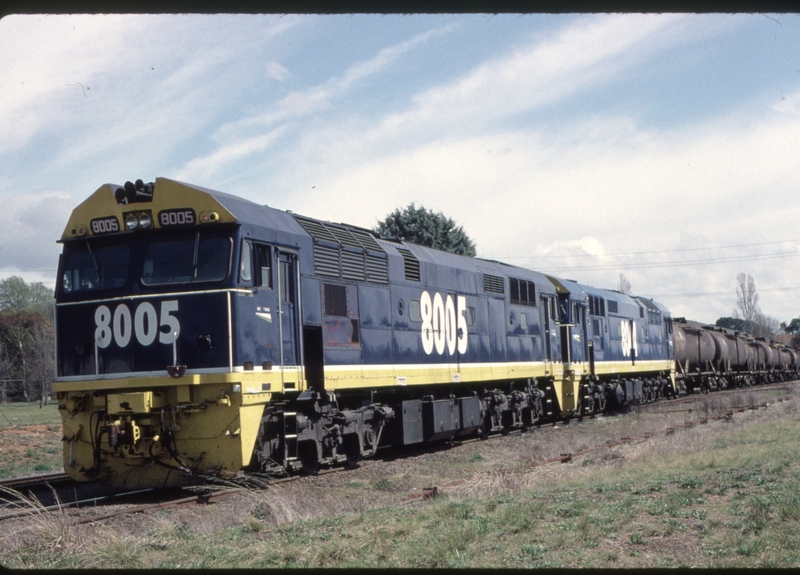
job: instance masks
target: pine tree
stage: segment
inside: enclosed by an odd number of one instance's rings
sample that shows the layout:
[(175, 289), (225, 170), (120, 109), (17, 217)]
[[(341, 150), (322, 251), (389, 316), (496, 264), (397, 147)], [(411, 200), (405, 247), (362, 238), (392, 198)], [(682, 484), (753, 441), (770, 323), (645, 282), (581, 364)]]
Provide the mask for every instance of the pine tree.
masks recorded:
[(462, 255), (474, 257), (476, 253), (475, 244), (465, 233), (462, 226), (457, 226), (454, 220), (445, 216), (440, 212), (436, 213), (421, 206), (417, 208), (413, 202), (404, 209), (396, 209), (377, 225), (374, 232), (383, 238), (390, 238), (401, 239), (412, 243)]

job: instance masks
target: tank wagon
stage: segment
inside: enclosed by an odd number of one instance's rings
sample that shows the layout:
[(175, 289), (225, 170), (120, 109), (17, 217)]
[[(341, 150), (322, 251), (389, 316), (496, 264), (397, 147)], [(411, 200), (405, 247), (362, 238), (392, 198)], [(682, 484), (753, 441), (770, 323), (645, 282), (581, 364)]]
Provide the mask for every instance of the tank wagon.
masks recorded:
[[(126, 488), (172, 486), (202, 475), (232, 476), (242, 470), (315, 472), (322, 464), (354, 463), (386, 446), (419, 444), (526, 428), (548, 419), (578, 417), (695, 389), (725, 366), (725, 385), (740, 384), (737, 374), (753, 364), (754, 342), (734, 340), (724, 359), (709, 348), (691, 356), (689, 337), (661, 304), (494, 261), (459, 256), (397, 240), (378, 239), (370, 230), (305, 217), (197, 186), (159, 177), (154, 183), (105, 184), (74, 210), (63, 233), (56, 300), (57, 399), (63, 419), (64, 469), (77, 480), (102, 480)], [(779, 353), (770, 372), (797, 370), (797, 355), (787, 351), (785, 361)]]
[(765, 338), (755, 338), (742, 333), (689, 321), (684, 318), (676, 318), (674, 326), (674, 354), (676, 365), (676, 385), (688, 392), (698, 391), (705, 392), (732, 387), (741, 387), (794, 379), (798, 371), (798, 355), (796, 351), (786, 346), (769, 343)]

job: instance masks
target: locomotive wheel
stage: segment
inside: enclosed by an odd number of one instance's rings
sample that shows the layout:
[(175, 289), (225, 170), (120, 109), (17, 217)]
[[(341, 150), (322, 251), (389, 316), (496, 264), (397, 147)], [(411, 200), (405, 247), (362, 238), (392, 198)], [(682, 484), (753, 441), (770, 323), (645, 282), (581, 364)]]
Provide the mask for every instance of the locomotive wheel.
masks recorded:
[(606, 398), (603, 392), (595, 394), (595, 413), (603, 413), (606, 408)]
[(320, 466), (317, 450), (317, 446), (315, 442), (311, 441), (300, 442), (298, 449), (298, 453), (302, 468), (305, 473), (311, 475), (316, 474)]

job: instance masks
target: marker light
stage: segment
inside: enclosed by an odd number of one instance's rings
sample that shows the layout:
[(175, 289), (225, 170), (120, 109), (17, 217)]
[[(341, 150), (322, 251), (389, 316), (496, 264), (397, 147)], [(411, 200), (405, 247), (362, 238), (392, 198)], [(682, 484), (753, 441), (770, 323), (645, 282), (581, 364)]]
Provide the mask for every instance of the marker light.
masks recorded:
[(138, 221), (140, 226), (142, 229), (146, 229), (150, 228), (152, 224), (152, 220), (150, 216), (146, 213), (141, 215)]
[(135, 215), (131, 214), (126, 219), (126, 228), (129, 230), (134, 230), (139, 226), (139, 222), (136, 217)]

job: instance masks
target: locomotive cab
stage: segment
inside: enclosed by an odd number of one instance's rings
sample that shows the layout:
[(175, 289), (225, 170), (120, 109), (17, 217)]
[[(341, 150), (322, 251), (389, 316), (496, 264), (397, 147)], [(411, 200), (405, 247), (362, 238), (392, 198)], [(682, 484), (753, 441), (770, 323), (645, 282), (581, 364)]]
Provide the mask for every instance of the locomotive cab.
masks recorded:
[(250, 463), (263, 409), (274, 393), (303, 388), (297, 337), (297, 262), (290, 250), (298, 248), (288, 216), (286, 233), (275, 232), (269, 243), (251, 241), (249, 226), (233, 213), (242, 211), (241, 200), (160, 178), (155, 184), (140, 185), (133, 195), (118, 186), (104, 185), (74, 211), (63, 236), (56, 297), (56, 389), (64, 426), (64, 461), (67, 472), (77, 479), (105, 479), (119, 486), (131, 487), (174, 484), (203, 471), (233, 474)]

